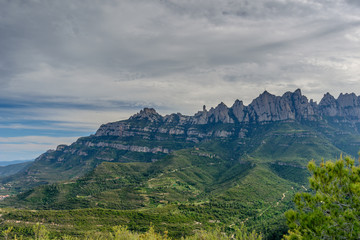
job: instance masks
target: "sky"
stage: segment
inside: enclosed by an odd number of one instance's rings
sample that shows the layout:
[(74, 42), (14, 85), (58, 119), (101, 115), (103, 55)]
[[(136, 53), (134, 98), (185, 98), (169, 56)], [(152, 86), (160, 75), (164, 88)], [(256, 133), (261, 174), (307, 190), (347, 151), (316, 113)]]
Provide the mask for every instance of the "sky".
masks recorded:
[(222, 101), (230, 107), (237, 98), (247, 104), (265, 90), (277, 95), (300, 88), (309, 99), (320, 100), (325, 92), (329, 92), (336, 97), (342, 92), (360, 94), (360, 1), (356, 0), (60, 0), (0, 0), (0, 161), (33, 159), (49, 149), (54, 149), (59, 144), (69, 144), (79, 137), (93, 134), (101, 124), (125, 119), (146, 107), (153, 107), (162, 115), (176, 112), (192, 115), (204, 106), (213, 107)]

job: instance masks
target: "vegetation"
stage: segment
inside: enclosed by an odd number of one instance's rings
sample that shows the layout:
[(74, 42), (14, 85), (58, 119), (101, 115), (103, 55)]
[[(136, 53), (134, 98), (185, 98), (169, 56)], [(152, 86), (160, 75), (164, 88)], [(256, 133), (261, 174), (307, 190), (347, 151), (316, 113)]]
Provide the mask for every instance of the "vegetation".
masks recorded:
[[(121, 173), (123, 186), (134, 183), (138, 186), (141, 181), (152, 179), (151, 187), (166, 185), (169, 180), (177, 185), (169, 195), (174, 194), (179, 191), (186, 195), (187, 190), (192, 194), (202, 191), (209, 191), (209, 195), (183, 203), (172, 201), (167, 197), (167, 203), (151, 207), (129, 210), (122, 210), (95, 208), (67, 210), (26, 210), (2, 209), (0, 231), (4, 239), (20, 239), (39, 240), (56, 239), (71, 240), (86, 239), (90, 240), (113, 239), (149, 239), (160, 240), (181, 239), (185, 240), (230, 239), (252, 240), (269, 239), (279, 239), (287, 229), (281, 223), (283, 209), (292, 207), (291, 202), (283, 200), (287, 194), (293, 194), (289, 190), (283, 193), (283, 198), (270, 204), (255, 199), (264, 199), (264, 193), (269, 201), (276, 200), (276, 196), (261, 191), (268, 185), (273, 187), (272, 191), (277, 191), (273, 181), (278, 178), (277, 184), (288, 189), (296, 185), (286, 185), (288, 180), (303, 183), (304, 179), (293, 177), (297, 168), (303, 173), (301, 167), (276, 163), (259, 165), (248, 168), (242, 177), (237, 164), (229, 167), (225, 177), (208, 168), (212, 175), (201, 176), (197, 167), (207, 166), (199, 164), (206, 162), (206, 157), (191, 157), (192, 161), (186, 158), (188, 152), (178, 152), (177, 157), (158, 162), (158, 166), (155, 170), (151, 165), (132, 163), (126, 164), (104, 163), (93, 172), (73, 183), (77, 191), (97, 191), (97, 185), (88, 186), (89, 183), (99, 184), (102, 189), (98, 192), (103, 194), (104, 189), (110, 190), (114, 187), (101, 177), (106, 175), (107, 179), (117, 179)], [(360, 166), (356, 166), (354, 160), (349, 157), (341, 158), (335, 162), (323, 162), (318, 166), (313, 160), (307, 165), (311, 174), (310, 183), (311, 190), (295, 194), (294, 201), (296, 209), (287, 211), (285, 214), (290, 231), (284, 239), (360, 239)], [(49, 185), (42, 190), (43, 198), (53, 201), (51, 196), (61, 194), (63, 185)], [(205, 185), (208, 180), (227, 188), (218, 193), (218, 187)], [(146, 189), (150, 185), (143, 185), (141, 192), (149, 197), (153, 195)], [(260, 188), (250, 185), (256, 178)], [(187, 168), (180, 173), (170, 169)], [(243, 185), (229, 185), (228, 181)], [(251, 198), (241, 196), (246, 192)], [(251, 226), (253, 230), (249, 231), (245, 225)], [(279, 176), (273, 175), (273, 171), (278, 172)], [(119, 186), (119, 182), (112, 182), (109, 182)], [(260, 231), (264, 232), (264, 235), (256, 233)], [(238, 173), (231, 177), (233, 171)], [(239, 177), (240, 182), (233, 181)], [(160, 192), (167, 189), (162, 187)], [(214, 162), (213, 158), (207, 160)], [(194, 182), (189, 185), (189, 180)]]
[(312, 161), (308, 164), (308, 168), (312, 175), (310, 179), (310, 186), (314, 192), (297, 193), (295, 197), (296, 210), (290, 210), (285, 214), (290, 228), (289, 234), (285, 239), (360, 239), (360, 167), (354, 165), (354, 160), (349, 157), (345, 157), (333, 162), (329, 161), (323, 162), (318, 166)]
[[(158, 132), (154, 133), (141, 131), (137, 134), (129, 136), (99, 136), (93, 135), (81, 138), (69, 146), (61, 146), (57, 151), (49, 151), (40, 156), (26, 171), (1, 179), (0, 186), (4, 188), (2, 194), (10, 194), (22, 192), (29, 190), (36, 186), (50, 184), (82, 177), (90, 172), (103, 162), (116, 162), (123, 163), (136, 162), (151, 163), (166, 158), (167, 154), (160, 152), (153, 153), (122, 150), (111, 146), (115, 144), (153, 148), (161, 147), (173, 151), (195, 148), (203, 149), (207, 152), (217, 156), (226, 161), (237, 161), (272, 162), (276, 161), (285, 162), (290, 162), (305, 166), (309, 159), (319, 159), (323, 157), (331, 160), (342, 152), (353, 155), (358, 151), (356, 143), (360, 141), (360, 136), (355, 134), (348, 129), (346, 131), (338, 126), (332, 126), (323, 122), (312, 121), (308, 122), (275, 122), (262, 125), (256, 124), (226, 124), (214, 123), (202, 125), (190, 125), (182, 126), (185, 133), (189, 130), (198, 133), (200, 139), (190, 140), (186, 134), (174, 135)], [(156, 129), (164, 127), (163, 123), (155, 123), (126, 120), (136, 132), (145, 127)], [(213, 136), (218, 131), (232, 132), (234, 134), (225, 138)], [(177, 127), (170, 124), (165, 126), (165, 128)], [(341, 129), (341, 135), (338, 134)]]
[[(84, 230), (89, 231), (95, 226), (99, 226), (99, 231), (119, 225), (127, 226), (131, 231), (145, 231), (151, 221), (159, 232), (167, 230), (170, 237), (177, 238), (184, 236), (190, 236), (195, 230), (206, 230), (219, 227), (230, 233), (234, 231), (233, 226), (244, 224), (259, 232), (263, 232), (267, 239), (279, 239), (287, 229), (283, 212), (292, 207), (291, 199), (296, 190), (300, 190), (301, 186), (284, 178), (273, 172), (268, 164), (254, 163), (243, 161), (229, 161), (225, 158), (207, 151), (203, 148), (195, 149), (176, 151), (170, 156), (153, 163), (117, 163), (105, 162), (83, 177), (76, 180), (61, 183), (42, 186), (26, 192), (13, 198), (8, 198), (6, 202), (9, 206), (26, 207), (30, 210), (7, 210), (0, 219), (4, 219), (6, 227), (17, 221), (22, 221), (16, 227), (24, 227), (25, 222), (35, 223), (40, 222), (45, 225), (54, 236), (58, 236), (57, 232), (62, 232), (72, 236), (83, 235)], [(295, 172), (289, 171), (290, 176)]]
[[(159, 238), (178, 239), (225, 239), (238, 236), (236, 226), (246, 226), (251, 231), (262, 232), (263, 239), (280, 239), (288, 230), (284, 212), (294, 207), (293, 198), (296, 192), (302, 191), (308, 188), (308, 172), (305, 167), (308, 160), (322, 155), (328, 160), (339, 154), (345, 145), (345, 139), (352, 137), (352, 142), (359, 141), (358, 137), (343, 134), (336, 142), (333, 136), (336, 132), (335, 128), (318, 126), (313, 123), (284, 122), (252, 126), (216, 124), (196, 127), (199, 132), (218, 130), (245, 132), (243, 137), (214, 138), (195, 143), (186, 141), (179, 136), (162, 135), (145, 139), (140, 136), (119, 137), (109, 136), (81, 138), (65, 151), (61, 150), (47, 153), (43, 157), (47, 161), (37, 161), (29, 170), (32, 175), (24, 181), (24, 176), (16, 175), (3, 180), (3, 195), (10, 189), (21, 193), (0, 201), (0, 232), (8, 232), (13, 239), (15, 235), (25, 238), (35, 238), (34, 225), (38, 232), (45, 232), (50, 239), (92, 239), (110, 239), (118, 231), (131, 236), (146, 236), (152, 228)], [(87, 141), (95, 142), (111, 142), (152, 147), (161, 146), (174, 150), (171, 154), (133, 152), (107, 147), (86, 146)], [(296, 226), (290, 225), (292, 235), (305, 236)], [(299, 225), (300, 220), (295, 218), (293, 224)], [(300, 194), (300, 199), (296, 203), (302, 202), (305, 198)], [(352, 145), (347, 150), (354, 151)], [(304, 212), (311, 208), (303, 207)], [(32, 188), (33, 184), (42, 186)]]
[[(31, 236), (25, 237), (21, 234), (18, 238), (15, 233), (12, 232), (13, 228), (12, 226), (7, 229), (2, 231), (2, 235), (5, 240), (15, 239), (14, 240), (20, 239), (35, 240), (62, 239), (60, 240), (77, 240), (81, 239), (92, 240), (171, 240), (171, 237), (169, 237), (167, 231), (163, 233), (157, 233), (152, 225), (146, 232), (142, 233), (131, 231), (126, 227), (122, 226), (117, 226), (113, 227), (109, 230), (104, 232), (91, 231), (87, 232), (84, 236), (80, 238), (66, 235), (56, 238), (51, 237), (49, 231), (43, 226), (38, 223), (33, 225), (32, 232)], [(197, 231), (191, 236), (180, 238), (183, 240), (253, 240), (262, 240), (262, 235), (255, 232), (256, 231), (249, 232), (245, 226), (241, 224), (241, 227), (237, 229), (230, 235), (222, 231), (218, 228), (208, 231), (200, 230), (202, 231)]]
[[(168, 236), (174, 239), (193, 235), (195, 232), (203, 230), (208, 231), (215, 228), (219, 228), (226, 233), (230, 235), (236, 231), (236, 226), (247, 225), (258, 232), (263, 231), (267, 239), (279, 239), (287, 230), (283, 216), (283, 208), (274, 203), (272, 208), (267, 204), (259, 202), (252, 205), (248, 205), (237, 202), (212, 201), (208, 203), (188, 204), (168, 204), (161, 207), (135, 210), (118, 210), (95, 208), (87, 209), (65, 210), (37, 210), (1, 209), (0, 226), (0, 231), (4, 231), (9, 227), (13, 227), (13, 232), (18, 235), (31, 236), (33, 227), (38, 222), (47, 228), (51, 237), (59, 237), (65, 234), (74, 237), (86, 237), (86, 232), (93, 231), (104, 232), (118, 225), (127, 226), (130, 231), (143, 232), (147, 231), (152, 223), (157, 233), (168, 231)], [(247, 214), (253, 213), (252, 218)], [(257, 209), (263, 209), (260, 213)]]
[(0, 178), (12, 175), (17, 173), (25, 169), (33, 162), (30, 161), (26, 161), (28, 162), (25, 162), (13, 164), (8, 165), (4, 166), (0, 166)]

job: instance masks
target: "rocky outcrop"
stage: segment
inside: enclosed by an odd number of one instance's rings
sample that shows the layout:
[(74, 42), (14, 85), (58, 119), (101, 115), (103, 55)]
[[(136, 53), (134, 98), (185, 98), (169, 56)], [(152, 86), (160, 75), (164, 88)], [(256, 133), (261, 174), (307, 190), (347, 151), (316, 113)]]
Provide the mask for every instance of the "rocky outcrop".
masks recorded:
[(292, 107), (291, 96), (287, 96), (281, 97), (273, 95), (266, 91), (255, 99), (252, 102), (249, 106), (250, 116), (252, 116), (252, 122), (268, 122), (273, 121), (294, 120), (295, 118), (295, 109)]
[(344, 122), (348, 121), (353, 123), (360, 122), (360, 96), (356, 96), (354, 93), (348, 94), (340, 94), (337, 100), (330, 93), (326, 93), (322, 99), (319, 104), (319, 111), (322, 116), (333, 117), (340, 121)]
[(190, 117), (188, 116), (182, 115), (181, 113), (177, 113), (177, 114), (166, 115), (163, 119), (164, 123), (169, 124), (174, 124), (183, 125), (189, 123), (189, 121)]
[(210, 109), (207, 115), (207, 123), (234, 123), (234, 119), (229, 115), (229, 109), (222, 101), (215, 109), (213, 108)]
[(152, 122), (161, 122), (163, 118), (162, 116), (155, 111), (155, 109), (151, 108), (145, 108), (138, 113), (130, 117), (129, 120), (146, 120)]
[[(152, 108), (145, 108), (128, 119), (101, 125), (95, 134), (87, 137), (80, 138), (74, 143), (70, 145), (59, 145), (56, 150), (50, 150), (40, 156), (34, 161), (33, 165), (26, 170), (27, 180), (32, 180), (37, 184), (45, 178), (50, 176), (53, 181), (59, 181), (58, 176), (53, 176), (54, 169), (60, 169), (68, 175), (59, 176), (64, 179), (79, 176), (103, 161), (125, 162), (138, 161), (149, 162), (161, 158), (163, 154), (168, 154), (177, 150), (194, 147), (199, 142), (205, 143), (215, 140), (216, 144), (236, 143), (236, 148), (247, 154), (246, 150), (255, 148), (260, 144), (266, 144), (266, 141), (255, 141), (251, 140), (254, 136), (270, 134), (266, 137), (279, 137), (285, 139), (296, 139), (296, 144), (310, 145), (314, 143), (307, 139), (313, 139), (323, 135), (340, 142), (336, 149), (340, 149), (342, 142), (337, 140), (338, 136), (355, 134), (360, 132), (360, 97), (354, 94), (340, 94), (337, 99), (328, 93), (324, 95), (319, 104), (306, 98), (299, 89), (293, 92), (287, 92), (280, 96), (276, 96), (266, 91), (261, 94), (246, 106), (241, 100), (236, 100), (232, 106), (228, 108), (223, 102), (208, 111), (204, 105), (202, 110), (191, 116), (186, 116), (179, 113), (162, 116)], [(287, 122), (292, 121), (299, 125), (303, 124), (316, 132), (317, 127), (322, 130), (316, 134), (312, 131), (283, 131), (266, 133), (261, 130), (269, 128), (260, 126), (283, 121)], [(346, 144), (351, 151), (358, 148), (360, 142), (355, 140)], [(38, 170), (47, 165), (50, 170), (42, 175)], [(291, 142), (277, 143), (281, 147), (291, 147)]]
[(340, 95), (337, 100), (339, 108), (339, 115), (348, 119), (353, 119), (355, 120), (360, 118), (360, 96), (358, 97), (353, 93), (349, 94), (340, 94)]
[(338, 113), (338, 107), (336, 99), (329, 93), (326, 93), (319, 103), (319, 109), (321, 113), (325, 116), (329, 116), (332, 117), (337, 115)]
[(236, 100), (231, 108), (231, 109), (236, 121), (239, 122), (249, 122), (249, 115), (246, 113), (245, 108), (245, 107), (242, 101)]
[[(219, 124), (223, 123), (228, 124), (261, 124), (279, 121), (300, 121), (302, 120), (315, 121), (330, 117), (343, 122), (349, 121), (353, 124), (360, 121), (360, 98), (353, 93), (349, 94), (342, 94), (336, 99), (327, 92), (318, 104), (312, 100), (308, 101), (307, 97), (302, 94), (300, 88), (293, 92), (287, 92), (280, 96), (276, 96), (265, 91), (256, 98), (246, 107), (242, 101), (236, 100), (230, 109), (223, 102), (208, 111), (205, 106), (193, 116), (186, 116), (179, 113), (163, 116), (159, 114), (152, 108), (145, 108), (127, 120), (102, 125), (94, 136), (111, 136), (126, 137), (139, 136), (145, 139), (150, 139), (154, 134), (156, 139), (167, 139), (164, 135), (175, 136), (196, 142), (211, 136), (224, 138), (238, 134), (243, 137), (243, 133), (237, 133), (226, 130), (222, 130), (214, 132), (210, 131), (200, 131), (193, 126), (211, 124)], [(140, 122), (146, 123), (141, 125)]]
[(243, 101), (236, 100), (231, 108), (227, 108), (224, 103), (220, 103), (215, 109), (213, 107), (208, 113), (206, 110), (200, 111), (191, 118), (193, 124), (224, 123), (257, 123), (292, 120), (315, 120), (319, 119), (317, 112), (317, 104), (310, 100), (310, 103), (307, 98), (301, 94), (300, 88), (293, 93), (289, 92), (286, 93), (282, 96), (275, 96), (266, 91), (258, 96), (260, 97), (253, 100), (248, 106), (244, 106)]
[(157, 147), (149, 148), (151, 147), (144, 146), (124, 145), (125, 144), (114, 143), (100, 142), (96, 143), (89, 141), (87, 142), (85, 142), (84, 145), (88, 147), (102, 147), (100, 148), (107, 147), (114, 148), (119, 150), (123, 150), (135, 152), (150, 153), (157, 153), (159, 152), (168, 154), (169, 152), (170, 154), (170, 150), (162, 147), (161, 146)]
[(281, 96), (276, 96), (271, 94), (266, 91), (257, 98), (252, 101), (248, 108), (249, 121), (257, 123), (268, 122), (280, 121), (297, 120), (315, 120), (319, 118), (316, 115), (316, 106), (311, 99), (310, 103), (307, 98), (301, 94), (300, 88), (293, 93), (287, 92)]

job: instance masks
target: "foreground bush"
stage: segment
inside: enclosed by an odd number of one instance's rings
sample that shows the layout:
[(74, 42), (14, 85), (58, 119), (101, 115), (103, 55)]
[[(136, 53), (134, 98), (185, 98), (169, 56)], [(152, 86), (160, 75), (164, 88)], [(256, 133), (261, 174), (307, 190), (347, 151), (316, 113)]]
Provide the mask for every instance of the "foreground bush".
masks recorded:
[[(128, 228), (123, 226), (117, 226), (113, 227), (112, 231), (106, 232), (92, 232), (85, 235), (85, 237), (80, 238), (69, 236), (63, 236), (60, 238), (56, 238), (59, 240), (78, 240), (82, 239), (89, 240), (171, 240), (171, 238), (167, 236), (167, 231), (162, 234), (155, 232), (153, 227), (151, 226), (147, 232), (143, 233), (139, 233), (128, 230)], [(206, 231), (202, 230), (197, 232), (192, 236), (185, 237), (181, 240), (234, 240), (261, 240), (263, 235), (258, 234), (254, 231), (249, 233), (245, 226), (241, 226), (241, 228), (237, 230), (229, 236), (229, 235), (223, 232), (219, 229), (215, 229), (210, 231)], [(16, 234), (12, 233), (12, 227), (10, 227), (6, 230), (2, 232), (2, 236), (7, 240), (13, 239), (16, 240), (47, 240), (51, 239), (49, 236), (49, 232), (43, 225), (37, 224), (33, 226), (34, 237), (26, 238), (21, 236), (17, 238)]]

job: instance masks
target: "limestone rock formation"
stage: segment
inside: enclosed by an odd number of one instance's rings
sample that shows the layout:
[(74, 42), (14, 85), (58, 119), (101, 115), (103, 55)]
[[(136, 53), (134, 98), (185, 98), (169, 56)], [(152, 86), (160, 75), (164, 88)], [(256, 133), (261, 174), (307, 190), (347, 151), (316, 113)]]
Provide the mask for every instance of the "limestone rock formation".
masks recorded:
[(329, 93), (326, 93), (319, 103), (319, 109), (321, 113), (325, 116), (330, 116), (332, 117), (337, 115), (338, 113), (338, 108), (336, 99)]
[[(357, 127), (356, 123), (360, 122), (360, 98), (353, 93), (349, 94), (342, 94), (336, 99), (329, 93), (325, 94), (319, 104), (311, 100), (309, 102), (306, 96), (302, 95), (301, 90), (299, 89), (293, 92), (287, 92), (280, 96), (276, 96), (265, 91), (256, 98), (246, 107), (242, 101), (236, 100), (230, 109), (223, 102), (208, 111), (204, 105), (202, 110), (192, 116), (186, 116), (179, 113), (162, 116), (156, 112), (153, 108), (145, 108), (127, 120), (110, 123), (102, 125), (95, 134), (96, 137), (106, 136), (127, 137), (134, 137), (141, 138), (145, 140), (154, 139), (157, 141), (167, 141), (174, 138), (183, 141), (196, 143), (212, 137), (219, 138), (228, 138), (234, 136), (244, 137), (247, 133), (235, 129), (232, 125), (241, 124), (263, 124), (280, 121), (320, 121), (324, 119), (338, 123), (345, 123), (358, 132), (360, 131)], [(131, 146), (119, 144), (115, 146), (111, 144), (107, 146), (124, 150), (140, 152), (158, 152), (167, 153), (172, 151), (172, 149), (167, 149), (160, 145), (155, 149), (138, 146)], [(203, 125), (210, 125), (212, 124), (228, 124), (229, 128), (218, 130), (205, 130), (200, 127)], [(58, 150), (62, 150), (65, 147), (60, 145)], [(99, 146), (99, 143), (97, 143), (91, 146)]]
[(140, 111), (140, 112), (136, 114), (131, 117), (130, 116), (130, 120), (147, 120), (151, 122), (159, 122), (162, 120), (162, 116), (156, 112), (156, 110), (152, 108), (144, 108), (144, 109)]
[[(255, 99), (246, 107), (242, 101), (236, 100), (230, 109), (223, 102), (208, 111), (205, 107), (193, 116), (186, 116), (179, 113), (163, 116), (159, 114), (152, 108), (145, 108), (138, 113), (129, 118), (129, 120), (115, 122), (102, 125), (94, 136), (117, 136), (124, 137), (139, 136), (145, 139), (149, 139), (151, 135), (157, 135), (157, 139), (165, 139), (160, 134), (175, 136), (193, 141), (200, 141), (208, 136), (223, 137), (234, 135), (236, 133), (214, 132), (200, 132), (191, 126), (210, 124), (252, 124), (282, 121), (316, 121), (330, 118), (337, 122), (347, 122), (353, 124), (360, 122), (360, 98), (353, 93), (349, 94), (342, 94), (336, 99), (329, 93), (325, 94), (319, 104), (310, 100), (309, 102), (306, 96), (302, 95), (301, 90), (299, 89), (293, 92), (287, 92), (280, 96), (276, 96), (265, 91)], [(142, 128), (136, 123), (140, 121), (145, 121), (146, 125)]]
[[(38, 157), (32, 166), (25, 173), (28, 181), (38, 185), (45, 177), (53, 177), (48, 181), (71, 178), (79, 176), (103, 161), (117, 161), (121, 162), (142, 161), (147, 162), (162, 158), (166, 155), (178, 150), (194, 147), (197, 143), (218, 142), (232, 142), (239, 148), (246, 146), (246, 150), (255, 146), (249, 139), (255, 134), (265, 134), (259, 130), (260, 126), (277, 122), (296, 122), (292, 125), (303, 125), (316, 130), (321, 128), (321, 134), (326, 135), (332, 139), (337, 139), (338, 135), (360, 134), (360, 97), (354, 94), (342, 94), (336, 99), (329, 93), (325, 94), (319, 104), (311, 100), (309, 101), (298, 88), (295, 92), (287, 92), (280, 96), (276, 96), (266, 91), (261, 94), (248, 105), (244, 105), (242, 101), (236, 100), (232, 106), (228, 108), (223, 102), (208, 111), (204, 105), (202, 110), (191, 116), (186, 116), (179, 113), (162, 116), (152, 108), (145, 108), (128, 119), (101, 125), (95, 134), (87, 137), (80, 138), (71, 145), (59, 145), (56, 150), (51, 150)], [(305, 140), (311, 132), (305, 131), (286, 133), (288, 138), (300, 139), (297, 144), (309, 144)], [(48, 173), (42, 174), (36, 170), (44, 165), (52, 165)], [(358, 149), (360, 140), (345, 145), (345, 149)], [(65, 174), (58, 176), (49, 174), (53, 169), (62, 168)], [(340, 140), (337, 147), (344, 147)], [(260, 146), (267, 142), (260, 142)]]
[(317, 112), (317, 104), (312, 101), (309, 102), (307, 98), (301, 94), (300, 88), (293, 93), (289, 92), (286, 93), (282, 96), (275, 96), (266, 91), (253, 100), (248, 106), (244, 106), (243, 101), (236, 100), (232, 107), (228, 108), (224, 103), (220, 103), (215, 109), (211, 108), (208, 112), (204, 109), (193, 116), (191, 123), (194, 124), (223, 123), (258, 123), (278, 121), (297, 120), (311, 120), (313, 121), (319, 119)]
[(207, 115), (207, 122), (210, 123), (220, 123), (218, 122), (225, 123), (234, 123), (234, 120), (230, 117), (229, 113), (229, 109), (222, 101), (215, 109), (213, 108), (210, 109)]
[(326, 93), (322, 99), (319, 104), (319, 111), (322, 116), (330, 117), (334, 117), (343, 122), (350, 121), (355, 123), (360, 121), (360, 96), (356, 96), (354, 93), (348, 94), (349, 93), (343, 94), (342, 92), (336, 100), (330, 93)]
[(239, 122), (249, 122), (249, 117), (250, 116), (246, 115), (245, 110), (244, 112), (245, 107), (242, 101), (240, 101), (237, 99), (234, 103), (231, 109), (238, 123)]

